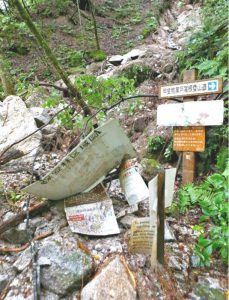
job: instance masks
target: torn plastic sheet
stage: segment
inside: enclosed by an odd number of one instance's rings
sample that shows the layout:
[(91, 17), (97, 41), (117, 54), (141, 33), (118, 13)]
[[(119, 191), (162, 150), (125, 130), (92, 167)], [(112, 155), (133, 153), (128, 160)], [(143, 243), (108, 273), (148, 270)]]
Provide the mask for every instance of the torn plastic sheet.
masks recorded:
[(65, 200), (65, 210), (68, 223), (72, 232), (88, 235), (99, 236), (103, 236), (115, 234), (121, 233), (120, 232), (115, 216), (112, 202), (107, 195), (104, 189), (100, 185), (94, 189), (90, 192), (71, 197)]
[(24, 191), (31, 193), (37, 196), (47, 198), (51, 200), (57, 200), (81, 193), (92, 188), (103, 180), (105, 175), (115, 168), (121, 162), (124, 157), (135, 158), (136, 153), (128, 138), (123, 130), (120, 126), (117, 120), (111, 120), (102, 126), (97, 128), (93, 131), (83, 140), (50, 172), (41, 180), (34, 183), (26, 187)]

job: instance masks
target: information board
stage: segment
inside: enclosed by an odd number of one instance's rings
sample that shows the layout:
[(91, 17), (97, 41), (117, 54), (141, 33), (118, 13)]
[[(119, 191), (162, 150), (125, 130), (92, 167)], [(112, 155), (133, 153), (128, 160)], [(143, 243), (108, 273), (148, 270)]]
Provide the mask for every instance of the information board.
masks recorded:
[(174, 127), (173, 132), (173, 150), (176, 151), (184, 151), (199, 152), (203, 152), (205, 149), (205, 128), (201, 126), (199, 127), (195, 127), (191, 126), (189, 127)]

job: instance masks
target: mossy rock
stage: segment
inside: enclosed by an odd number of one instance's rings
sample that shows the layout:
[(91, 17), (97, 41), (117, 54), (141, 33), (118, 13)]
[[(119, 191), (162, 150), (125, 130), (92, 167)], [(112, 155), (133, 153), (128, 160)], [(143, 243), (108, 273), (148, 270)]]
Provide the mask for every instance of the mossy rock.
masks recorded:
[(95, 62), (99, 62), (105, 60), (106, 58), (107, 57), (105, 52), (101, 50), (96, 50), (92, 51), (89, 51), (88, 54), (89, 58), (93, 59)]
[(133, 79), (136, 87), (146, 80), (152, 78), (153, 73), (152, 69), (148, 66), (139, 62), (138, 63), (134, 62), (131, 64), (129, 64), (119, 71), (118, 76), (123, 76), (129, 79)]

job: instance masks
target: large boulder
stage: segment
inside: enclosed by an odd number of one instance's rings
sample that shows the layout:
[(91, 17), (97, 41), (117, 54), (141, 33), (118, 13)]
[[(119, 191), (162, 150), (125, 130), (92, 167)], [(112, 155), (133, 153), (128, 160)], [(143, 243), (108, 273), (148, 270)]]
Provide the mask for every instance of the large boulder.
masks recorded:
[(81, 300), (136, 300), (136, 290), (135, 281), (133, 275), (129, 269), (128, 269), (127, 265), (123, 259), (118, 256), (114, 259), (99, 272), (97, 276), (84, 287), (81, 293)]
[[(0, 105), (0, 155), (11, 145), (26, 137), (28, 135), (35, 131), (37, 128), (35, 121), (32, 115), (27, 108), (25, 104), (21, 98), (17, 96), (8, 96)], [(23, 156), (26, 156), (26, 161), (31, 161), (36, 153), (40, 144), (41, 134), (40, 132), (36, 132), (35, 134), (19, 143), (13, 146), (10, 150), (11, 153), (15, 153), (15, 157), (13, 154), (8, 160), (9, 160)], [(5, 153), (3, 157), (7, 157), (7, 153)]]
[(38, 258), (38, 262), (47, 262), (45, 263), (40, 263), (41, 267), (41, 283), (44, 288), (49, 291), (56, 294), (61, 295), (65, 295), (71, 291), (75, 291), (81, 288), (82, 284), (88, 279), (92, 272), (93, 266), (92, 260), (90, 256), (86, 254), (79, 249), (66, 249), (57, 242), (53, 241), (44, 244), (39, 251)]

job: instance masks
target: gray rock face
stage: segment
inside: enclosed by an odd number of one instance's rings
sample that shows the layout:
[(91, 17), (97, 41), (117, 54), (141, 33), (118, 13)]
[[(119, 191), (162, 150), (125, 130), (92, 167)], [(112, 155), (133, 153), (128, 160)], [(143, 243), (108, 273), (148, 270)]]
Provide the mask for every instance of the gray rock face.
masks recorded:
[(125, 265), (118, 256), (100, 271), (101, 272), (90, 282), (84, 287), (81, 293), (81, 300), (111, 300), (109, 299), (116, 300), (132, 300), (136, 299), (136, 293), (135, 288), (132, 283), (126, 266)]
[[(1, 236), (2, 239), (7, 241), (13, 244), (24, 244), (28, 242), (28, 238), (26, 229), (26, 225), (25, 223), (21, 223), (16, 227), (10, 228), (10, 229), (4, 232)], [(32, 234), (34, 233), (35, 229), (34, 227), (30, 227), (31, 233)]]
[(13, 267), (16, 271), (20, 272), (24, 270), (29, 264), (32, 258), (32, 253), (31, 255), (30, 247), (28, 248), (23, 252), (22, 253), (19, 257), (15, 262), (13, 265)]
[(224, 290), (221, 287), (218, 279), (210, 278), (199, 277), (198, 283), (196, 285), (191, 294), (189, 294), (189, 299), (196, 300), (200, 300), (198, 299), (205, 300), (224, 300), (225, 298)]
[(38, 127), (38, 128), (45, 124), (47, 124), (50, 120), (51, 118), (49, 114), (48, 113), (48, 109), (47, 109), (40, 107), (31, 107), (29, 110), (33, 116), (35, 120)]
[(80, 250), (64, 250), (58, 243), (52, 242), (48, 242), (39, 250), (38, 259), (40, 260), (45, 258), (50, 261), (51, 265), (45, 265), (41, 266), (41, 283), (43, 287), (49, 291), (59, 295), (64, 295), (74, 290), (81, 288), (82, 280), (85, 282), (92, 273), (92, 259), (87, 255)]
[(115, 66), (121, 65), (121, 63), (123, 60), (123, 56), (119, 55), (116, 55), (112, 56), (109, 60), (109, 62)]
[[(27, 108), (25, 104), (21, 98), (16, 96), (8, 96), (0, 105), (0, 133), (1, 131), (0, 140), (0, 153), (4, 151), (8, 147), (31, 133), (37, 129), (34, 119), (32, 115)], [(39, 146), (42, 133), (38, 132), (29, 138), (21, 142), (13, 147), (12, 150), (18, 151), (23, 155), (27, 155), (27, 160), (31, 159), (36, 154), (38, 146)]]

